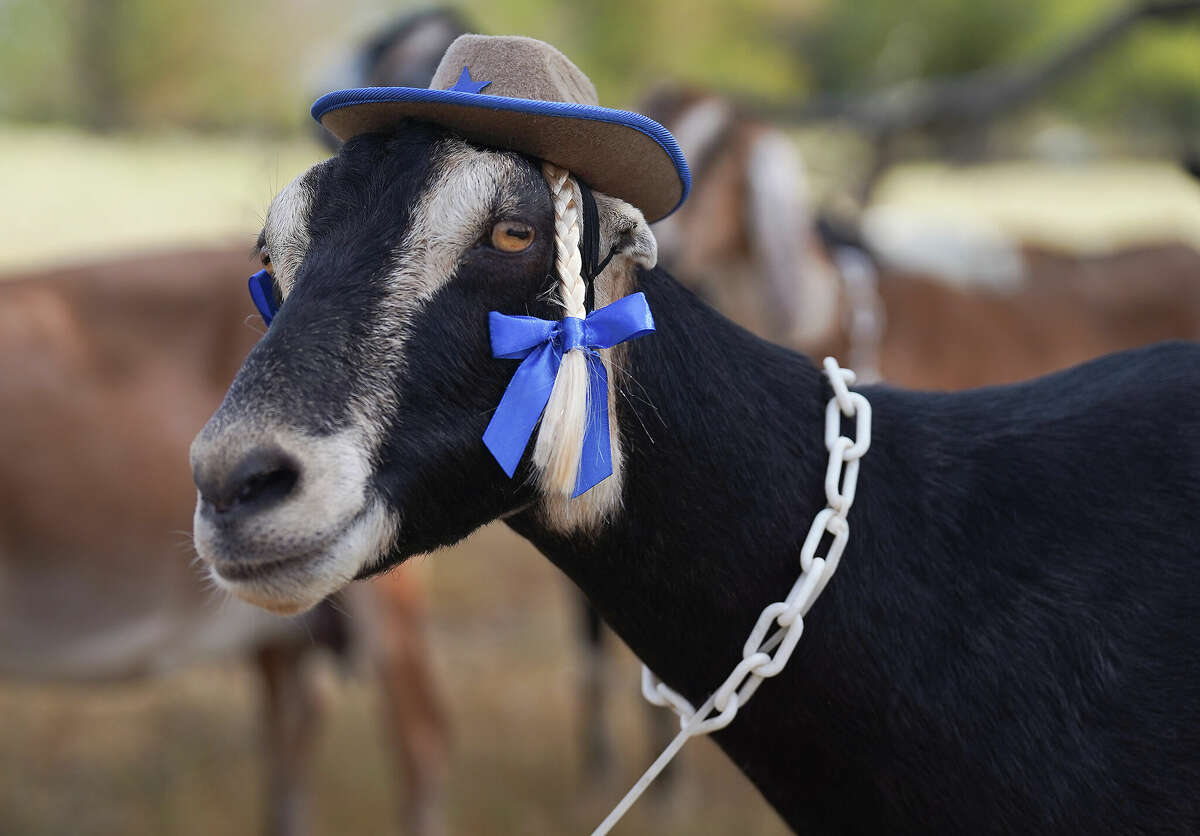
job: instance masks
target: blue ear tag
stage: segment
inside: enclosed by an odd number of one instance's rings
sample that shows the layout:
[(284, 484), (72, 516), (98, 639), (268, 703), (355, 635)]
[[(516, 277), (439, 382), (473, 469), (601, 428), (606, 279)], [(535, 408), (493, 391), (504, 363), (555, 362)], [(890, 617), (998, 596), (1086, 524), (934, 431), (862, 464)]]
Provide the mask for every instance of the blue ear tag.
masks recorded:
[(277, 301), (274, 280), (270, 273), (265, 269), (257, 272), (250, 277), (248, 281), (250, 295), (265, 324), (269, 326), (279, 309), (279, 305)]

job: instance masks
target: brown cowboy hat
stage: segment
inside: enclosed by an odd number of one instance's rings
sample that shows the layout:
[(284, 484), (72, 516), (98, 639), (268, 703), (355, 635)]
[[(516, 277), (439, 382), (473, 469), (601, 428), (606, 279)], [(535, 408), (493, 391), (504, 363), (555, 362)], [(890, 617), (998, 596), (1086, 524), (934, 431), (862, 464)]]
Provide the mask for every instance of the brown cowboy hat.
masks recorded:
[(651, 223), (668, 215), (685, 200), (690, 188), (690, 171), (677, 142), (665, 128), (639, 113), (600, 107), (595, 89), (588, 78), (563, 54), (548, 44), (528, 37), (467, 35), (457, 38), (444, 54), (429, 88), (373, 87), (337, 91), (320, 97), (312, 107), (312, 116), (342, 141), (363, 133), (387, 131), (403, 118), (414, 118), (444, 126), (481, 145), (518, 151), (567, 169), (595, 189), (622, 199), (639, 208)]

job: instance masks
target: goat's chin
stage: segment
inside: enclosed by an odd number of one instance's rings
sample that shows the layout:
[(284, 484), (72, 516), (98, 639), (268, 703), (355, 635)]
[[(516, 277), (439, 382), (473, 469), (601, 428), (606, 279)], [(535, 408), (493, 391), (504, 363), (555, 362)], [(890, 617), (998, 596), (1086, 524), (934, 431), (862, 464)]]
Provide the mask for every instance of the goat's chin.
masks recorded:
[[(249, 603), (279, 615), (295, 615), (310, 609), (328, 595), (338, 590), (348, 582), (337, 573), (321, 570), (322, 561), (317, 560), (309, 565), (293, 565), (291, 561), (285, 564), (266, 564), (261, 574), (231, 577), (222, 573), (222, 563), (210, 564), (210, 578), (218, 588)], [(236, 570), (226, 565), (225, 572), (231, 574)]]
[(322, 598), (313, 598), (301, 599), (277, 597), (278, 590), (265, 590), (258, 587), (244, 584), (233, 584), (222, 579), (214, 569), (210, 575), (217, 586), (246, 602), (279, 616), (291, 616), (298, 615), (310, 609), (322, 600)]
[[(351, 582), (364, 568), (376, 564), (391, 544), (394, 529), (389, 515), (379, 503), (373, 503), (354, 516), (327, 538), (290, 536), (281, 538), (266, 531), (262, 537), (239, 537), (235, 545), (198, 515), (195, 528), (197, 552), (208, 568), (211, 580), (219, 588), (249, 603), (281, 615), (293, 615), (307, 610)], [(304, 544), (302, 550), (295, 549), (298, 540)]]

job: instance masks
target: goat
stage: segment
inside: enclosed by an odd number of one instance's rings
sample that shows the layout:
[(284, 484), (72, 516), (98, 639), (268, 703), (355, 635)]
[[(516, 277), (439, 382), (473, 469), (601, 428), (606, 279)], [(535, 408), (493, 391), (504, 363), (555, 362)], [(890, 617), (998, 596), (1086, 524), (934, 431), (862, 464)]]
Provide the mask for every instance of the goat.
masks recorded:
[(690, 163), (695, 184), (687, 202), (669, 217), (654, 224), (660, 262), (680, 280), (730, 318), (767, 339), (787, 345), (808, 346), (828, 335), (837, 312), (838, 280), (823, 254), (815, 225), (805, 166), (791, 138), (778, 128), (739, 111), (735, 103), (701, 89), (661, 84), (635, 108), (672, 131)]
[[(655, 313), (657, 331), (610, 354), (610, 413), (615, 420), (612, 481), (573, 500), (551, 492), (527, 455), (509, 480), (479, 440), (513, 370), (489, 350), (488, 311), (555, 318), (555, 213), (538, 163), (518, 154), (479, 148), (429, 125), (407, 122), (391, 134), (364, 134), (284, 188), (267, 213), (264, 243), (284, 302), (269, 332), (251, 352), (218, 410), (192, 445), (196, 548), (219, 585), (274, 611), (299, 612), (348, 583), (462, 538), (487, 522), (501, 517), (585, 590), (603, 617), (666, 683), (696, 704), (740, 661), (743, 641), (765, 604), (780, 599), (798, 575), (798, 552), (823, 495), (826, 384), (809, 359), (738, 329), (656, 267), (655, 241), (639, 211), (598, 192), (600, 251), (616, 253), (594, 284), (596, 307), (640, 290)], [(1033, 382), (947, 395), (865, 386), (874, 413), (872, 451), (863, 462), (853, 517), (856, 532), (789, 665), (715, 739), (793, 828), (818, 832), (1183, 833), (1200, 829), (1200, 655), (1193, 628), (1200, 546), (1195, 506), (1200, 490), (1199, 348), (1166, 344), (1107, 357)]]
[(295, 619), (272, 618), (237, 600), (219, 602), (187, 556), (192, 490), (183, 458), (189, 439), (211, 411), (260, 333), (244, 323), (253, 309), (245, 293), (247, 250), (235, 249), (182, 250), (26, 274), (0, 281), (0, 444), (5, 452), (0, 490), (0, 677), (91, 682), (149, 676), (214, 658), (254, 659), (265, 681), (269, 833), (306, 832), (308, 776), (321, 709), (306, 662), (323, 645), (344, 655), (352, 638), (364, 639), (385, 692), (383, 707), (404, 776), (410, 832), (435, 833), (446, 757), (445, 722), (430, 676), (423, 631), (421, 589), (408, 574), (394, 574), (354, 595)]

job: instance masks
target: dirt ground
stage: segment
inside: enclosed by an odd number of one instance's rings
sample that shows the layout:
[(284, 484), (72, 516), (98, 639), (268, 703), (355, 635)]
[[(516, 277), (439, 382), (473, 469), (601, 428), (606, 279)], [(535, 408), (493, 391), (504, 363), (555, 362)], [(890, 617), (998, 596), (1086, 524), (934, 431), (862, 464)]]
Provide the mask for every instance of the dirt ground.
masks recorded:
[[(568, 582), (543, 558), (503, 526), (495, 524), (456, 547), (425, 558), (415, 568), (427, 582), (433, 605), (432, 641), (455, 736), (447, 815), (449, 834), (549, 834), (590, 832), (652, 758), (633, 656), (622, 647), (614, 669), (612, 725), (618, 746), (619, 774), (605, 787), (584, 784), (578, 743), (576, 687), (580, 671)], [(261, 832), (263, 805), (256, 676), (246, 665), (230, 664), (148, 682), (89, 687), (0, 684), (0, 834), (71, 834), (77, 836), (156, 834), (253, 834)], [(396, 832), (398, 784), (377, 721), (376, 690), (367, 677), (343, 677), (330, 665), (324, 673), (331, 708), (316, 764), (315, 834)], [(617, 831), (624, 834), (772, 834), (788, 832), (762, 799), (710, 741), (689, 743), (676, 790), (667, 800), (643, 799)]]

